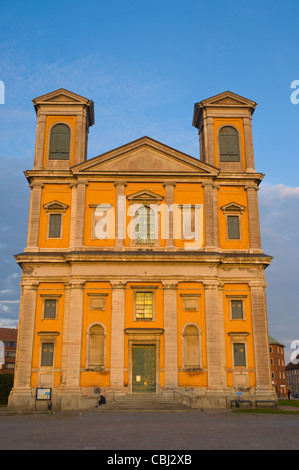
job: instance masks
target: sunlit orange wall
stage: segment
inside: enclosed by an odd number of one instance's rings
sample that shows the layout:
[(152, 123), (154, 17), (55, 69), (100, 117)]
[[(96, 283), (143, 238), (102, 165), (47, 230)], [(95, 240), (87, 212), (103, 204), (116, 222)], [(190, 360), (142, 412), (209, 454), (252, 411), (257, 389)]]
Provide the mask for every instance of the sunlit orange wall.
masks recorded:
[[(227, 371), (227, 385), (232, 388), (233, 384), (233, 375), (232, 371), (233, 365), (233, 356), (231, 338), (228, 333), (244, 332), (249, 333), (247, 337), (247, 364), (249, 371), (249, 383), (250, 387), (255, 387), (255, 374), (254, 347), (253, 342), (252, 321), (251, 310), (250, 289), (248, 285), (244, 284), (226, 284), (223, 291), (224, 299), (224, 310), (225, 332), (226, 351)], [(244, 299), (244, 306), (245, 316), (244, 320), (230, 320), (230, 301), (227, 295), (235, 295), (248, 296)]]
[[(55, 336), (56, 342), (54, 350), (55, 354), (54, 359), (55, 369), (60, 371), (55, 372), (54, 379), (54, 387), (60, 387), (60, 375), (62, 348), (63, 332), (64, 310), (64, 283), (41, 283), (38, 288), (37, 296), (34, 339), (32, 365), (32, 387), (37, 387), (38, 383), (38, 374), (37, 370), (40, 366), (41, 354), (41, 342), (43, 338), (38, 332), (56, 332), (59, 334)], [(60, 296), (58, 300), (57, 319), (43, 319), (43, 302), (44, 298), (43, 295), (49, 295), (54, 294)]]
[[(69, 245), (70, 228), (71, 208), (71, 190), (69, 184), (45, 184), (45, 185), (42, 191), (41, 207), (39, 241), (39, 247), (48, 248), (67, 248)], [(49, 216), (43, 206), (45, 204), (56, 200), (69, 206), (68, 207), (62, 217), (62, 237), (59, 239), (48, 239), (48, 220)]]

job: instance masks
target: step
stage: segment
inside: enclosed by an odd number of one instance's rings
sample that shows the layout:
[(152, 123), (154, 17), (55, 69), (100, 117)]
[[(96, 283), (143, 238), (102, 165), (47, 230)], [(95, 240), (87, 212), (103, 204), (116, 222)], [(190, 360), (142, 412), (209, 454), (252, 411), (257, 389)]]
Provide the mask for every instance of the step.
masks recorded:
[(190, 411), (193, 409), (191, 407), (178, 401), (175, 401), (161, 395), (151, 394), (132, 394), (130, 395), (126, 395), (117, 399), (113, 401), (108, 401), (106, 405), (103, 405), (95, 409), (97, 410), (102, 411)]

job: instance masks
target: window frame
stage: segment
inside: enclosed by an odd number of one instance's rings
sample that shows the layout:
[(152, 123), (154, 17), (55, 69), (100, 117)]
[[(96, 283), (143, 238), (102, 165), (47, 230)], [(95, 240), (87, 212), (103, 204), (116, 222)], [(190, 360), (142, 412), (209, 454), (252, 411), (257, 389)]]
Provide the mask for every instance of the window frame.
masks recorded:
[[(43, 304), (42, 305), (42, 320), (57, 320), (58, 318), (59, 304), (59, 300), (62, 296), (62, 294), (40, 294), (40, 296), (42, 299)], [(45, 314), (45, 304), (46, 300), (55, 300), (56, 302), (56, 307), (55, 316), (54, 318), (46, 317)]]
[[(71, 152), (72, 134), (72, 130), (71, 126), (67, 123), (62, 121), (60, 121), (53, 123), (53, 124), (49, 130), (49, 142), (47, 156), (48, 154), (48, 161), (52, 162), (59, 161), (65, 162), (70, 161), (71, 157)], [(52, 133), (55, 128), (56, 127), (61, 125), (65, 126), (69, 131), (68, 156), (68, 158), (55, 158), (51, 157), (51, 147)]]
[[(248, 296), (246, 295), (235, 295), (231, 294), (233, 295), (226, 295), (226, 297), (229, 301), (230, 317), (230, 321), (246, 321), (246, 308), (245, 301)], [(242, 311), (243, 315), (242, 318), (233, 318), (233, 313), (232, 302), (235, 301), (241, 301), (242, 303)]]
[[(156, 289), (158, 289), (158, 286), (137, 286), (135, 285), (130, 287), (133, 289), (133, 321), (136, 322), (154, 322), (156, 319)], [(152, 295), (152, 318), (137, 318), (136, 311), (136, 298), (138, 293), (151, 293)]]
[[(63, 238), (64, 217), (67, 210), (69, 206), (65, 204), (55, 200), (45, 204), (43, 206), (46, 211), (47, 217), (47, 240), (62, 240)], [(51, 215), (61, 215), (60, 232), (60, 237), (50, 237), (50, 227)]]
[[(237, 127), (230, 123), (226, 123), (219, 128), (217, 133), (218, 135), (218, 150), (219, 162), (220, 164), (227, 163), (240, 164), (242, 160), (241, 149), (242, 149), (241, 142), (241, 137), (239, 129)], [(224, 159), (226, 160), (221, 159), (221, 131), (226, 128), (232, 128), (235, 132), (236, 130), (236, 135), (238, 143), (238, 154), (239, 158), (238, 160)]]

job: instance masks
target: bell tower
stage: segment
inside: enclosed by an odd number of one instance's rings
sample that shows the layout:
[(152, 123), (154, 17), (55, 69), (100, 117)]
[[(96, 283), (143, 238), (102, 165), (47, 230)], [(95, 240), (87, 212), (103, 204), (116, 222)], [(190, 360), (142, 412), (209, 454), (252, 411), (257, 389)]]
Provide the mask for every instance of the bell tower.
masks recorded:
[(89, 129), (94, 123), (94, 103), (90, 100), (64, 89), (59, 89), (34, 99), (33, 102), (37, 117), (36, 145), (35, 149), (34, 170), (65, 170), (77, 164), (84, 162), (87, 157), (87, 146)]
[(198, 129), (200, 138), (200, 160), (221, 169), (221, 171), (238, 172), (255, 172), (252, 130), (251, 119), (257, 104), (253, 101), (247, 99), (228, 91), (204, 100), (194, 105), (193, 126)]

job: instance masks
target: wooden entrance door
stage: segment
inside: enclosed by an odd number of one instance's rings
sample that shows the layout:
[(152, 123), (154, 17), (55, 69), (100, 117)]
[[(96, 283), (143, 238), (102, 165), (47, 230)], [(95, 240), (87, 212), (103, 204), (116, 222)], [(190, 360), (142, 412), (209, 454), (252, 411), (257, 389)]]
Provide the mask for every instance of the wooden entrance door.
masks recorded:
[(133, 363), (132, 372), (132, 391), (136, 393), (156, 393), (156, 345), (133, 345), (132, 354)]

